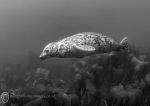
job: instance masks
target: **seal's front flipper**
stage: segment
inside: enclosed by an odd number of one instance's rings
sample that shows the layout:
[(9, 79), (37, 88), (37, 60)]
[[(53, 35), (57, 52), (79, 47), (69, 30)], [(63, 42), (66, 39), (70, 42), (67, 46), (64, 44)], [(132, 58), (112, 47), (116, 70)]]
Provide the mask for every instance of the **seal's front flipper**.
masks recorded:
[(95, 47), (87, 45), (76, 45), (75, 43), (74, 47), (76, 50), (86, 52), (95, 52), (96, 48), (95, 50)]
[(82, 58), (82, 57), (90, 55), (95, 53), (96, 50), (95, 47), (87, 45), (78, 45), (74, 44), (73, 49), (74, 54), (75, 52), (76, 57)]

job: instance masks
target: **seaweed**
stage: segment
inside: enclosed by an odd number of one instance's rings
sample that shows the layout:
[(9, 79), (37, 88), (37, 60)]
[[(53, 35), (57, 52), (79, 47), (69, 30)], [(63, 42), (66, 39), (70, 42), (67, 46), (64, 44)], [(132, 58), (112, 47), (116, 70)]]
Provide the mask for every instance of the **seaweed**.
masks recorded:
[[(23, 61), (16, 63), (3, 63), (0, 67), (2, 71), (0, 71), (0, 83), (1, 93), (8, 92), (10, 97), (9, 102), (5, 105), (14, 106), (14, 105), (21, 106), (23, 105), (28, 106), (89, 106), (146, 106), (150, 105), (150, 71), (149, 73), (150, 65), (149, 63), (150, 59), (150, 53), (146, 53), (142, 52), (134, 46), (130, 46), (130, 52), (115, 52), (100, 54), (95, 55), (86, 57), (81, 59), (75, 59), (61, 60), (57, 59), (53, 61), (41, 62), (36, 58), (36, 54), (30, 51), (29, 54)], [(57, 64), (53, 62), (57, 60)]]

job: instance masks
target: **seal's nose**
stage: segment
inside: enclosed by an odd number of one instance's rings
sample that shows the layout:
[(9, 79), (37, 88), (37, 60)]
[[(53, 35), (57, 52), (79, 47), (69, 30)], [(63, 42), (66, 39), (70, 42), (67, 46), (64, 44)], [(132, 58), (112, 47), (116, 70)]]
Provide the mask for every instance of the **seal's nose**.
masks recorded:
[(45, 60), (46, 59), (46, 55), (44, 54), (42, 54), (38, 57), (42, 60)]
[(46, 59), (45, 58), (40, 56), (39, 58), (42, 60)]

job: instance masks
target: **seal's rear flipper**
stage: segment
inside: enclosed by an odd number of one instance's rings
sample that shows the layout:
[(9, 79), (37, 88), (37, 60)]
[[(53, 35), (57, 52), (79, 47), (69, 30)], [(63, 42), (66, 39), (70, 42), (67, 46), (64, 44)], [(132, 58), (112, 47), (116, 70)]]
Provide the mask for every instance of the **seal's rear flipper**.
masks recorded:
[(125, 51), (129, 52), (129, 48), (128, 39), (127, 41), (128, 37), (124, 37), (119, 44), (120, 45), (119, 50), (120, 51)]

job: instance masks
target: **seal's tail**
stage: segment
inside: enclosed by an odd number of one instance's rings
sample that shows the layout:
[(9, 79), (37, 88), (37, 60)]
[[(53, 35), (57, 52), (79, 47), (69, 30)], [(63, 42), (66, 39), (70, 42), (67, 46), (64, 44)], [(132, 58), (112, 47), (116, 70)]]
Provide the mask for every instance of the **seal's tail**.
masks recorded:
[(129, 51), (129, 46), (127, 38), (128, 39), (127, 37), (124, 37), (119, 44), (120, 45), (119, 50), (124, 51)]

